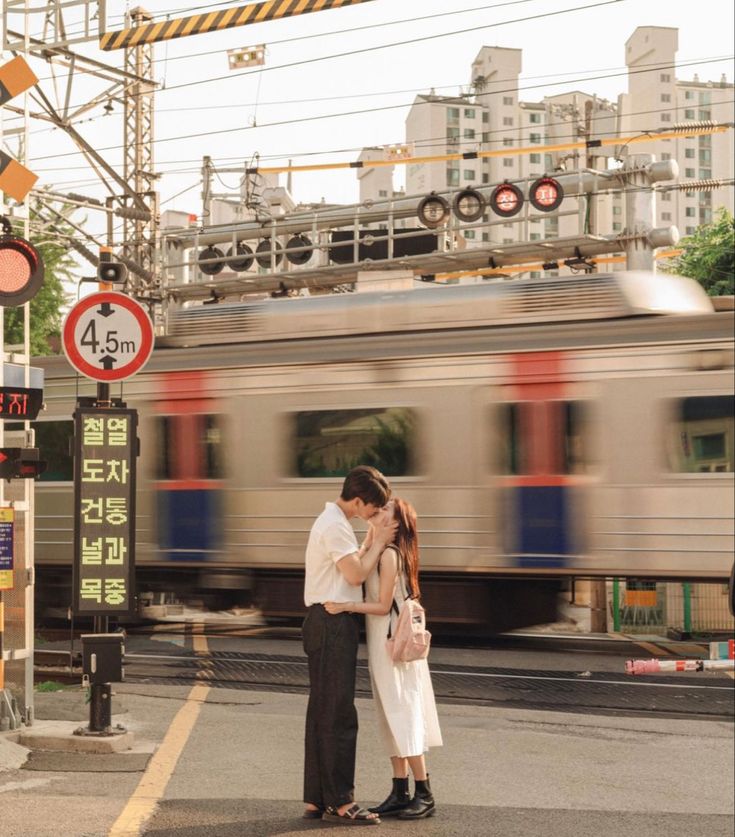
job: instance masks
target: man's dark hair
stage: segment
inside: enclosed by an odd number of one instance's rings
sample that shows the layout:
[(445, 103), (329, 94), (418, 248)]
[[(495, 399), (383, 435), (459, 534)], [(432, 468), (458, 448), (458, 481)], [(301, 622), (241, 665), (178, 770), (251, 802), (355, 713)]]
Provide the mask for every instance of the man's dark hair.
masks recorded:
[(350, 471), (345, 478), (341, 493), (341, 500), (349, 501), (357, 497), (365, 503), (380, 507), (384, 506), (390, 498), (391, 490), (385, 477), (376, 469), (370, 466), (358, 466)]

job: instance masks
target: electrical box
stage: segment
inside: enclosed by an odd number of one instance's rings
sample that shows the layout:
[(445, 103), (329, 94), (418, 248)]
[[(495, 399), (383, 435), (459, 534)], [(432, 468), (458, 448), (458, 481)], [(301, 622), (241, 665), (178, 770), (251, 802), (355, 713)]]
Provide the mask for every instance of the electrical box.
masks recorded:
[(87, 634), (81, 636), (82, 644), (82, 658), (83, 674), (86, 681), (96, 685), (113, 682), (122, 682), (123, 678), (124, 633), (111, 633), (109, 634)]

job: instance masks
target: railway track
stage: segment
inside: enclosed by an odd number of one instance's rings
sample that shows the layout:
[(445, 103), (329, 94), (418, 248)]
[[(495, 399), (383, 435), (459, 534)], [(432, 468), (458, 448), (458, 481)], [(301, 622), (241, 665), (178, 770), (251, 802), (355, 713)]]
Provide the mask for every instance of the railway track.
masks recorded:
[[(668, 677), (626, 678), (619, 674), (564, 671), (528, 671), (504, 668), (437, 664), (430, 666), (437, 702), (584, 713), (648, 715), (733, 721), (735, 684), (726, 678)], [(308, 689), (308, 670), (304, 657), (224, 651), (215, 651), (204, 654), (186, 653), (175, 654), (143, 653), (127, 654), (125, 660), (126, 682), (179, 685), (203, 682), (221, 688), (305, 693)], [(370, 682), (366, 661), (358, 662), (356, 692), (359, 697), (371, 697)]]

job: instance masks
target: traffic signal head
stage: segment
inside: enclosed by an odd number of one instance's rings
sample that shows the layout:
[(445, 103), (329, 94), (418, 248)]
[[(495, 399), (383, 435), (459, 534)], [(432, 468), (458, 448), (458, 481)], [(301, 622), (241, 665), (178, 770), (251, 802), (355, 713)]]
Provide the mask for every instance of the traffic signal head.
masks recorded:
[(30, 300), (41, 288), (44, 278), (44, 266), (41, 254), (31, 243), (20, 237), (10, 234), (2, 234), (0, 238), (0, 307), (14, 307), (19, 306)]
[(0, 448), (0, 479), (37, 479), (47, 469), (47, 462), (39, 459), (39, 448)]

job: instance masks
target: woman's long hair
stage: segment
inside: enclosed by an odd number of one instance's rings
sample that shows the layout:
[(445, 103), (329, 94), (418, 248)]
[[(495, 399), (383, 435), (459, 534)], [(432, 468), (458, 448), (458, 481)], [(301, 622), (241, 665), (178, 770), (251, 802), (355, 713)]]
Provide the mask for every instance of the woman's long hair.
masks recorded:
[(408, 583), (409, 593), (416, 598), (420, 598), (420, 591), (418, 578), (419, 572), (419, 550), (417, 528), (417, 516), (414, 508), (409, 502), (394, 496), (394, 519), (399, 523), (394, 540), (404, 564), (405, 572)]

